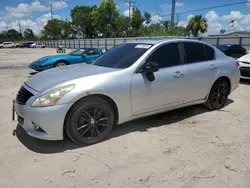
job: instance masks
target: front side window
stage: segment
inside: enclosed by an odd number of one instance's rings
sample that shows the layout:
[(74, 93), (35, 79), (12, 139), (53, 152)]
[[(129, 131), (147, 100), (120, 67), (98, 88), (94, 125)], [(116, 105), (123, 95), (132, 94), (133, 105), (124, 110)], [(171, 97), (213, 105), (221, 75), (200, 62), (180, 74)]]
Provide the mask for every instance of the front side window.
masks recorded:
[(186, 64), (195, 63), (199, 62), (206, 61), (206, 55), (205, 50), (203, 44), (192, 42), (184, 42), (183, 44), (185, 52), (185, 62)]
[(163, 68), (168, 67), (180, 65), (180, 57), (179, 48), (177, 43), (171, 43), (173, 44), (168, 44), (160, 47), (155, 51), (152, 54), (147, 60), (147, 62), (153, 62), (158, 64), (159, 66), (159, 68)]
[(86, 50), (87, 49), (77, 49), (72, 51), (68, 54), (70, 55), (79, 56), (87, 53)]
[(111, 49), (99, 57), (90, 64), (94, 65), (111, 68), (122, 69), (127, 68), (134, 64), (142, 55), (150, 49), (152, 45), (151, 44), (131, 43), (125, 43), (127, 44), (122, 44), (115, 47)]
[(87, 51), (87, 55), (98, 55), (99, 54), (98, 49), (88, 49)]

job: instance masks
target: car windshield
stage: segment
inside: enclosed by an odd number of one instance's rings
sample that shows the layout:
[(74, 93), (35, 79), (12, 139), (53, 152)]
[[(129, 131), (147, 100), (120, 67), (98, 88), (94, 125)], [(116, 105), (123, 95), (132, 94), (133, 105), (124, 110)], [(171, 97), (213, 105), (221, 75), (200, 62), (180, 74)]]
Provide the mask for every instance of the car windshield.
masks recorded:
[(122, 69), (127, 68), (134, 64), (152, 45), (150, 44), (132, 43), (128, 43), (126, 44), (122, 44), (115, 47), (111, 49), (95, 60), (90, 64), (104, 67)]
[(228, 50), (227, 49), (231, 46), (229, 45), (217, 45), (216, 48), (217, 48), (222, 51)]
[(71, 55), (81, 55), (87, 52), (86, 51), (85, 49), (77, 49), (72, 51), (68, 54)]

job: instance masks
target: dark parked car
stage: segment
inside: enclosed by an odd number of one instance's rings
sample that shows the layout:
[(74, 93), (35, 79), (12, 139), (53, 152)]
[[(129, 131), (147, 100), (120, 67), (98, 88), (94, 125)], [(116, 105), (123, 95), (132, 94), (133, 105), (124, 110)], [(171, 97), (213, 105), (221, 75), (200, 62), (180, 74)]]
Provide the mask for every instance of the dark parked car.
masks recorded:
[(246, 49), (239, 45), (236, 45), (226, 44), (224, 45), (216, 45), (216, 49), (217, 48), (221, 51), (228, 56), (230, 56), (236, 59), (241, 57), (242, 56), (247, 54), (247, 53)]
[(30, 46), (31, 45), (35, 42), (24, 42), (21, 46), (21, 48), (29, 48)]

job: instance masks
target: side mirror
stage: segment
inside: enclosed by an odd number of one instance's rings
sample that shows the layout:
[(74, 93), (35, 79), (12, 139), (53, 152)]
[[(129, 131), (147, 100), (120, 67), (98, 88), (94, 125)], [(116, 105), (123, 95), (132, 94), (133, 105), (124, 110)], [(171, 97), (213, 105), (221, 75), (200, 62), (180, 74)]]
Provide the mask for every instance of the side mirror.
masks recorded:
[(142, 73), (150, 73), (157, 72), (159, 69), (159, 65), (157, 63), (153, 62), (148, 62), (146, 63), (142, 66), (142, 67), (139, 72)]
[(142, 67), (139, 72), (142, 73), (144, 73), (147, 79), (151, 82), (152, 82), (156, 79), (155, 78), (154, 72), (157, 72), (159, 69), (159, 65), (156, 63), (152, 62), (148, 62), (146, 63), (142, 66)]

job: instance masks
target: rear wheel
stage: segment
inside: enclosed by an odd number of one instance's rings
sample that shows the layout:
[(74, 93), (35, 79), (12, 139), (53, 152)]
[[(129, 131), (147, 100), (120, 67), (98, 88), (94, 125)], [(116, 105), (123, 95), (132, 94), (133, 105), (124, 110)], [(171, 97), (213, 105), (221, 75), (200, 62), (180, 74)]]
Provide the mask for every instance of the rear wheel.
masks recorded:
[(67, 64), (67, 62), (63, 61), (59, 61), (55, 63), (55, 67), (60, 67), (68, 65)]
[(205, 107), (209, 108), (207, 109), (215, 110), (220, 109), (224, 107), (227, 101), (229, 93), (230, 93), (229, 88), (229, 86), (226, 80), (224, 79), (220, 79), (216, 81), (211, 90), (208, 98), (205, 104)]
[(101, 98), (97, 97), (90, 97), (82, 100), (73, 107), (68, 114), (66, 119), (65, 130), (68, 135), (75, 143), (80, 144), (88, 145), (97, 143), (105, 139), (112, 131), (115, 122), (114, 117), (114, 112), (111, 106), (108, 102)]

